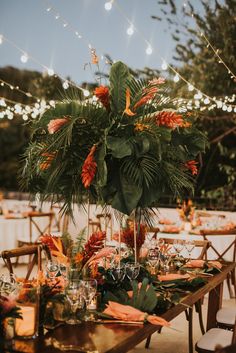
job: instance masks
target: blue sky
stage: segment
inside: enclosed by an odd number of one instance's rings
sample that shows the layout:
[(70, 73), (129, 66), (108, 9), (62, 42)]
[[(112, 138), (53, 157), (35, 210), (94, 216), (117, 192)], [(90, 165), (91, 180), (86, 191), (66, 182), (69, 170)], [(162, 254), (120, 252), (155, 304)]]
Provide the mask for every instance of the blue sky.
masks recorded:
[[(151, 20), (151, 15), (161, 16), (160, 7), (156, 0), (116, 0), (126, 14), (141, 33), (134, 32), (133, 36), (128, 36), (126, 32), (129, 24), (114, 4), (111, 11), (106, 11), (104, 5), (107, 0), (50, 0), (49, 3), (57, 10), (61, 17), (57, 21), (54, 10), (46, 12), (50, 5), (44, 0), (0, 0), (0, 33), (27, 52), (41, 63), (54, 69), (55, 73), (58, 73), (64, 77), (69, 76), (78, 84), (84, 81), (94, 81), (93, 74), (89, 66), (84, 67), (90, 59), (89, 42), (96, 50), (99, 55), (107, 53), (114, 59), (123, 61), (134, 69), (148, 67), (160, 69), (162, 61), (159, 56), (165, 57), (170, 62), (175, 44), (172, 39), (169, 31), (164, 31), (168, 27), (162, 22)], [(9, 65), (17, 67), (42, 71), (42, 67), (31, 60), (24, 64), (20, 61), (21, 53), (9, 43), (4, 41), (0, 48), (0, 68)], [(153, 48), (153, 55), (147, 55), (145, 51), (147, 46), (142, 37), (143, 36), (150, 42)], [(77, 30), (84, 38), (79, 40), (75, 34)], [(67, 21), (68, 26), (64, 28), (61, 16)], [(193, 5), (200, 6), (200, 0), (195, 0)], [(178, 7), (185, 1), (177, 0)], [(102, 70), (105, 63), (101, 63)]]

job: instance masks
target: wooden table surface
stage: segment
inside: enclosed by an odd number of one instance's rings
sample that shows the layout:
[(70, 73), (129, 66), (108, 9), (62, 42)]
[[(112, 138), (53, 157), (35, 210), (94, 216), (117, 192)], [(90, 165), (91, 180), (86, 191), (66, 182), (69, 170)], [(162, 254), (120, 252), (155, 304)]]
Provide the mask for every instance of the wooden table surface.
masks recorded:
[[(92, 323), (84, 323), (77, 325), (64, 325), (59, 327), (43, 336), (31, 341), (15, 341), (15, 352), (40, 353), (58, 353), (62, 351), (92, 353), (123, 353), (128, 351), (147, 338), (151, 334), (158, 330), (159, 326), (148, 324), (133, 325), (121, 324), (100, 324)], [(217, 310), (221, 307), (222, 299), (223, 281), (227, 276), (235, 267), (236, 263), (229, 263), (224, 265), (221, 272), (212, 277), (207, 278), (207, 283), (196, 291), (185, 296), (180, 303), (169, 309), (166, 313), (162, 315), (166, 320), (170, 321), (184, 311), (187, 306), (191, 306), (209, 292), (207, 325), (207, 329), (217, 326), (215, 318)], [(76, 346), (76, 349), (69, 347), (69, 345)], [(59, 344), (63, 344), (59, 349)]]

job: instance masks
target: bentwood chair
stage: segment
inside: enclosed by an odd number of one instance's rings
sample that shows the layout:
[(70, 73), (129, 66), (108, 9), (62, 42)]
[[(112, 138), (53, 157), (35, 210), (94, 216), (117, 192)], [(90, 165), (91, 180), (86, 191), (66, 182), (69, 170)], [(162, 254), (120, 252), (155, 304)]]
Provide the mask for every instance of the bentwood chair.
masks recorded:
[(228, 330), (233, 330), (235, 321), (236, 319), (236, 307), (224, 307), (220, 309), (219, 309), (216, 315), (216, 319), (217, 325), (219, 328), (230, 329)]
[(235, 344), (236, 342), (236, 320), (235, 322), (233, 331), (228, 330), (220, 328), (213, 328), (206, 332), (195, 345), (195, 350), (199, 353), (210, 353), (215, 352), (216, 347), (220, 345), (222, 348), (227, 347)]
[(6, 250), (1, 253), (0, 255), (7, 267), (10, 273), (10, 274), (14, 274), (12, 260), (18, 258), (22, 256), (29, 255), (31, 256), (31, 260), (28, 265), (26, 274), (25, 279), (28, 280), (30, 276), (35, 265), (37, 264), (37, 269), (38, 271), (42, 270), (42, 251), (44, 250), (49, 258), (50, 258), (50, 254), (47, 247), (41, 244), (35, 245), (37, 244), (33, 245), (30, 245), (10, 250)]
[(56, 236), (57, 235), (59, 236), (63, 234), (64, 233), (68, 232), (69, 222), (69, 218), (68, 214), (64, 213), (61, 212), (61, 207), (59, 204), (55, 204), (51, 206), (50, 211), (54, 214), (52, 223), (51, 228), (51, 233)]
[(106, 238), (109, 240), (113, 239), (112, 238), (113, 232), (112, 215), (109, 213), (100, 213), (102, 214), (97, 214), (96, 217), (97, 218), (100, 225), (101, 230), (106, 232)]
[[(185, 310), (186, 320), (187, 318), (188, 324), (188, 341), (189, 353), (193, 353), (193, 307), (189, 307), (189, 308)], [(201, 252), (197, 259), (207, 259), (207, 252), (210, 246), (210, 242), (206, 240), (200, 240), (202, 241), (194, 240), (194, 244), (196, 248), (201, 248)], [(205, 332), (205, 330), (203, 322), (202, 309), (202, 301), (199, 300), (199, 301), (195, 303), (195, 309), (198, 314), (200, 328), (203, 335)], [(172, 245), (176, 239), (170, 238), (161, 238), (161, 240), (163, 240), (165, 244), (170, 244)], [(151, 338), (151, 334), (147, 339), (146, 341), (145, 348), (149, 348)]]
[[(215, 255), (215, 260), (222, 261), (230, 261), (235, 262), (236, 260), (236, 228), (235, 228), (231, 230), (216, 230), (212, 231), (208, 230), (201, 230), (201, 234), (204, 240), (210, 240), (211, 236), (217, 237), (221, 237), (223, 240), (223, 238), (228, 236), (232, 236), (233, 238), (230, 244), (229, 244), (225, 247), (220, 249), (220, 250), (216, 248), (211, 240), (209, 250), (210, 248)], [(227, 276), (227, 284), (230, 296), (232, 298), (236, 296), (236, 272), (234, 268), (231, 273)], [(234, 289), (234, 294), (233, 294), (231, 286), (232, 285)]]

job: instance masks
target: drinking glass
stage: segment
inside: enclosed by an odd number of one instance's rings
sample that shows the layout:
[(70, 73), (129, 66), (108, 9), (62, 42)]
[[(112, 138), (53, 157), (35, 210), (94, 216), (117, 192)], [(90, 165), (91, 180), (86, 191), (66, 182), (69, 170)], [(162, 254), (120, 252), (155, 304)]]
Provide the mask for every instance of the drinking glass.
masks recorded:
[(195, 247), (195, 242), (192, 240), (187, 240), (185, 243), (185, 247), (188, 253), (188, 260), (192, 259), (191, 258), (191, 254), (193, 250)]
[(53, 261), (49, 260), (46, 265), (46, 274), (49, 279), (54, 280), (58, 273), (60, 268), (59, 269), (59, 264), (55, 261)]
[(127, 276), (130, 280), (131, 281), (137, 278), (139, 274), (140, 270), (140, 264), (136, 263), (138, 264), (132, 263), (126, 263), (125, 270), (125, 272)]
[(158, 249), (149, 249), (147, 256), (147, 262), (151, 269), (151, 273), (154, 274), (155, 274), (157, 265), (158, 265), (160, 258), (159, 256), (160, 254)]
[(84, 300), (86, 307), (86, 311), (83, 319), (85, 320), (83, 321), (91, 321), (94, 319), (90, 312), (88, 308), (90, 304), (94, 298), (96, 294), (97, 288), (97, 281), (94, 279), (85, 279), (80, 281), (81, 289), (81, 294)]
[(77, 319), (76, 314), (77, 309), (82, 307), (82, 302), (81, 300), (82, 296), (80, 284), (81, 281), (71, 281), (73, 282), (69, 282), (69, 283), (65, 290), (65, 293), (71, 308), (71, 317), (65, 322), (68, 324), (74, 325), (80, 323), (81, 323), (81, 321)]
[(173, 244), (173, 246), (175, 250), (178, 255), (179, 256), (184, 247), (184, 241), (180, 239), (174, 239)]
[(2, 274), (0, 277), (0, 293), (3, 295), (7, 295), (15, 293), (19, 290), (19, 286), (16, 280), (16, 278), (14, 274)]
[(113, 266), (111, 269), (111, 272), (110, 272), (113, 279), (118, 282), (122, 282), (125, 276), (125, 268), (124, 264), (118, 264), (117, 266)]

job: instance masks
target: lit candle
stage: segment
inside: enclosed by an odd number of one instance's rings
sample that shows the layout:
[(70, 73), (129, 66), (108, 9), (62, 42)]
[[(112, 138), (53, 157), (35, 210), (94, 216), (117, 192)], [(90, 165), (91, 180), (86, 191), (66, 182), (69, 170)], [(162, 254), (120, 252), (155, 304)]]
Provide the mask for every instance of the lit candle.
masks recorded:
[(35, 305), (31, 305), (33, 306), (19, 306), (21, 307), (21, 311), (22, 319), (16, 319), (15, 322), (15, 331), (16, 335), (22, 337), (22, 336), (27, 337), (33, 336), (37, 333), (35, 332), (36, 314), (36, 309)]
[(97, 308), (97, 300), (96, 295), (91, 301), (87, 307), (88, 310), (96, 310)]

